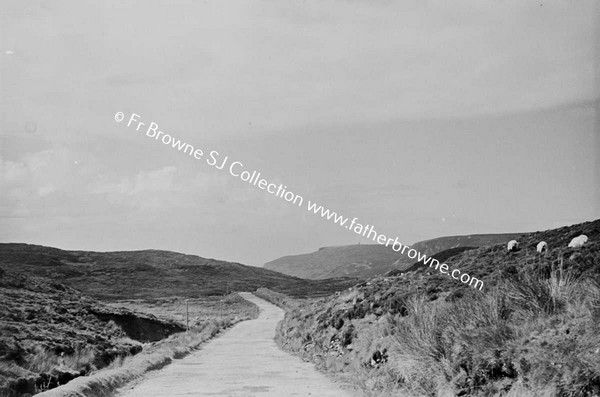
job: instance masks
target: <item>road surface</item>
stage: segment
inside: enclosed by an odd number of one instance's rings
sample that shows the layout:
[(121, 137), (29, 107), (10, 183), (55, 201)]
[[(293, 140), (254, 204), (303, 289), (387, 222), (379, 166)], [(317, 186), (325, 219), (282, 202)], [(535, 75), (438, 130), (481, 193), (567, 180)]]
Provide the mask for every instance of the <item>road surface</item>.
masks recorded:
[(283, 310), (249, 293), (239, 293), (246, 299), (256, 304), (261, 310), (257, 319), (240, 322), (225, 333), (207, 344), (200, 350), (180, 360), (175, 361), (160, 371), (150, 372), (145, 380), (133, 387), (121, 389), (118, 397), (162, 397), (185, 396), (237, 396), (284, 397), (288, 396), (339, 397), (350, 396), (351, 394), (316, 370), (311, 363), (304, 362), (299, 358), (288, 354), (279, 349), (273, 340), (277, 323), (284, 317)]

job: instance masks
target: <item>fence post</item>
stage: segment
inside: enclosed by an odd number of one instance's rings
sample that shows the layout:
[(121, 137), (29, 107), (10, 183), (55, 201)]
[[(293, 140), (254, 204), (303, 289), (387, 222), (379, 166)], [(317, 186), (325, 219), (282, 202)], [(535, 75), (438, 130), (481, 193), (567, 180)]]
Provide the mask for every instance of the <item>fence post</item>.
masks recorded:
[(186, 334), (189, 330), (189, 303), (188, 305), (189, 299), (187, 299), (185, 300), (186, 304)]

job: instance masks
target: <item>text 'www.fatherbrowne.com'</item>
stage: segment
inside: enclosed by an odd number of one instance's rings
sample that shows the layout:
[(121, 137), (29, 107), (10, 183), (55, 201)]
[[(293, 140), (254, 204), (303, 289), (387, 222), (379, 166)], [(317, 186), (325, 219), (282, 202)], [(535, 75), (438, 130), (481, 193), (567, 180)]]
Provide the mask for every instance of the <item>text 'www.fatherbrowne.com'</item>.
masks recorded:
[[(127, 127), (143, 134), (147, 137), (162, 143), (197, 160), (203, 161), (220, 171), (228, 172), (232, 176), (280, 198), (296, 206), (303, 207), (308, 211), (336, 224), (361, 236), (370, 239), (378, 244), (390, 247), (396, 252), (407, 255), (410, 259), (417, 259), (420, 263), (427, 265), (452, 278), (479, 290), (483, 290), (483, 281), (462, 272), (458, 269), (451, 269), (446, 263), (442, 264), (437, 260), (419, 252), (415, 249), (401, 243), (397, 237), (391, 238), (377, 232), (374, 226), (361, 224), (356, 217), (351, 219), (309, 200), (305, 201), (303, 196), (293, 192), (286, 185), (279, 183), (273, 183), (263, 177), (260, 171), (247, 169), (242, 162), (235, 161), (215, 150), (208, 151), (183, 141), (159, 129), (158, 124), (152, 121), (147, 123), (142, 120), (140, 115), (132, 113), (127, 122)], [(120, 123), (126, 119), (124, 112), (117, 112), (114, 117), (116, 122)]]

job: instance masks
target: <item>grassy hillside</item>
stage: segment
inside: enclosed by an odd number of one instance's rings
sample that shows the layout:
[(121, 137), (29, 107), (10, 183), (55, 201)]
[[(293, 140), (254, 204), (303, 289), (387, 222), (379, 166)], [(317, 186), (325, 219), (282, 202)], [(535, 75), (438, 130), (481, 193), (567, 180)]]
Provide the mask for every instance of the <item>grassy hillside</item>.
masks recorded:
[[(437, 260), (441, 263), (449, 262), (449, 259), (461, 253), (466, 251), (475, 249), (475, 247), (455, 247), (457, 248), (452, 248), (430, 255), (431, 258)], [(421, 260), (409, 266), (403, 266), (400, 268), (390, 271), (385, 274), (387, 276), (396, 276), (401, 275), (406, 272), (410, 272), (418, 269), (422, 267), (426, 266)]]
[[(492, 246), (506, 243), (513, 239), (517, 239), (525, 233), (506, 233), (504, 234), (480, 234), (456, 236), (449, 236), (436, 238), (415, 243), (412, 247), (423, 254), (430, 255), (438, 254), (444, 251), (449, 251), (445, 254), (451, 253), (453, 249), (464, 248), (468, 247), (475, 248)], [(394, 264), (395, 268), (401, 270), (411, 265), (413, 261), (404, 256)], [(460, 252), (460, 249), (453, 252)]]
[(142, 350), (141, 343), (155, 341), (184, 330), (181, 326), (172, 322), (157, 319), (152, 316), (135, 313), (121, 308), (111, 308), (64, 285), (37, 277), (31, 277), (0, 269), (0, 395), (22, 395), (51, 388), (96, 369), (105, 367), (116, 358), (136, 353)]
[[(508, 253), (504, 244), (465, 251), (450, 257), (446, 263), (485, 280), (484, 291), (475, 290), (420, 266), (402, 276), (375, 278), (327, 299), (290, 302), (275, 293), (272, 300), (290, 308), (277, 334), (280, 345), (327, 370), (353, 379), (366, 395), (447, 396), (552, 396), (591, 397), (600, 394), (600, 220), (578, 225), (524, 235), (520, 238), (521, 250)], [(591, 240), (581, 248), (566, 248), (569, 241), (583, 232)], [(551, 250), (545, 254), (536, 254), (535, 247), (540, 240), (547, 241)]]
[(159, 298), (177, 296), (192, 298), (215, 295), (224, 295), (233, 291), (253, 291), (262, 286), (294, 296), (322, 296), (355, 284), (355, 280), (341, 279), (312, 281), (300, 279), (265, 269), (166, 251), (151, 250), (123, 252), (104, 252), (68, 251), (42, 246), (23, 244), (0, 244), (0, 268), (27, 274), (34, 274), (56, 280), (100, 299), (109, 300)]
[[(336, 277), (354, 277), (364, 279), (396, 270), (402, 271), (413, 265), (414, 260), (395, 252), (391, 248), (380, 245), (359, 245), (328, 247), (322, 248), (315, 252), (306, 254), (286, 256), (267, 263), (263, 267), (286, 274), (307, 279), (322, 279)], [(411, 246), (423, 254), (432, 255), (443, 251), (452, 252), (448, 250), (464, 247), (483, 247), (507, 242), (514, 238), (518, 238), (519, 234), (481, 234), (477, 235), (452, 236), (433, 239), (416, 243)]]

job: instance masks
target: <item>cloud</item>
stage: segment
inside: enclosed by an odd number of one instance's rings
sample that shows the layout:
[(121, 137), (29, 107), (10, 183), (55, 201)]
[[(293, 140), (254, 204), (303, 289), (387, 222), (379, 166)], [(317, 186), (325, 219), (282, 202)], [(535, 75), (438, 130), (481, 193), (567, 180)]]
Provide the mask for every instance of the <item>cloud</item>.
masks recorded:
[[(3, 31), (10, 49), (22, 57), (6, 57), (4, 98), (15, 98), (0, 105), (7, 110), (7, 126), (35, 123), (40, 131), (58, 138), (80, 136), (81, 131), (112, 133), (102, 121), (124, 107), (166, 123), (170, 130), (191, 133), (191, 128), (205, 136), (258, 134), (304, 127), (307, 123), (330, 124), (394, 120), (465, 117), (537, 109), (600, 96), (593, 82), (596, 7), (593, 1), (553, 2), (540, 7), (532, 2), (504, 1), (484, 6), (475, 1), (448, 4), (439, 1), (361, 2), (340, 0), (293, 2), (255, 2), (183, 3), (176, 7), (160, 3), (146, 4), (142, 10), (127, 1), (115, 12), (110, 2), (84, 3), (57, 1), (50, 7), (38, 6), (29, 11), (16, 0), (9, 1), (11, 15)], [(124, 27), (130, 40), (122, 40)]]
[(7, 193), (7, 195), (24, 199), (30, 196), (37, 197), (44, 197), (58, 190), (69, 190), (72, 181), (76, 179), (77, 167), (72, 155), (63, 147), (57, 147), (25, 155), (21, 161), (13, 161), (0, 157), (0, 189)]
[(95, 194), (104, 194), (124, 196), (129, 196), (137, 194), (145, 194), (151, 192), (163, 192), (171, 190), (177, 169), (175, 166), (166, 166), (166, 167), (150, 171), (141, 171), (132, 178), (125, 177), (118, 182), (106, 181), (97, 181), (88, 185), (88, 192)]

